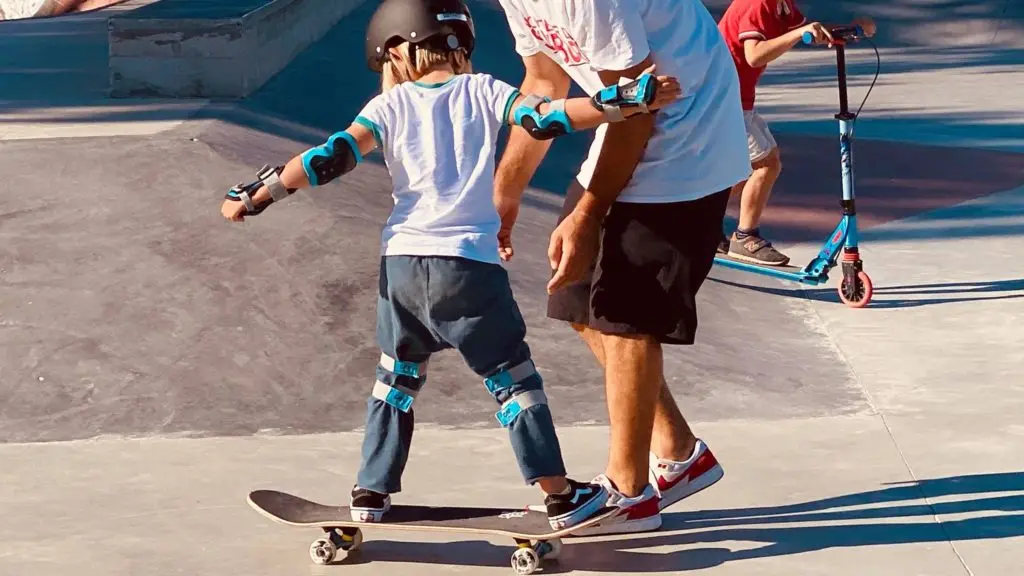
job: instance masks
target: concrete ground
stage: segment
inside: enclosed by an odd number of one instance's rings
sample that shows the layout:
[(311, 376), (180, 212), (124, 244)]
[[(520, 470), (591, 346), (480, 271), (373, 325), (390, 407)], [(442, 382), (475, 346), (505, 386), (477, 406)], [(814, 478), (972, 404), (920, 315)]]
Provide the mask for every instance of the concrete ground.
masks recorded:
[[(373, 304), (379, 229), (390, 208), (387, 176), (381, 164), (368, 163), (339, 182), (295, 198), (239, 226), (222, 222), (217, 211), (224, 188), (342, 128), (376, 88), (371, 74), (342, 64), (358, 45), (371, 6), (359, 9), (246, 102), (105, 101), (104, 12), (0, 27), (0, 321), (0, 559), (0, 574), (76, 576), (202, 574), (495, 574), (508, 573), (509, 542), (499, 539), (368, 530), (364, 551), (341, 566), (313, 567), (305, 550), (317, 532), (272, 524), (247, 508), (248, 490), (275, 487), (329, 503), (344, 501), (358, 465), (360, 429), (376, 356)], [(726, 468), (724, 481), (666, 512), (663, 529), (647, 535), (573, 540), (553, 571), (579, 574), (666, 573), (741, 575), (998, 575), (1018, 573), (1024, 562), (1024, 357), (1024, 277), (1017, 264), (1024, 245), (1024, 134), (1020, 68), (1017, 20), (1007, 20), (997, 42), (920, 47), (879, 39), (883, 70), (858, 124), (855, 150), (863, 257), (877, 290), (872, 306), (855, 311), (838, 304), (835, 283), (815, 289), (716, 267), (701, 293), (698, 344), (666, 353), (667, 377), (685, 411)], [(515, 234), (517, 257), (509, 267), (551, 399), (571, 474), (586, 478), (603, 470), (608, 435), (600, 371), (569, 329), (544, 317), (545, 246), (563, 190), (588, 140), (576, 135), (558, 142), (531, 190)], [(518, 506), (538, 502), (537, 492), (522, 485), (489, 396), (455, 354), (442, 354), (432, 366), (430, 389), (417, 401), (417, 439), (399, 503)], [(808, 260), (839, 214), (830, 55), (801, 49), (768, 72), (760, 103), (782, 146), (786, 167), (767, 217), (766, 230), (798, 263)], [(521, 75), (501, 13), (475, 3), (478, 24), (490, 44), (475, 57), (476, 67), (515, 82)], [(859, 46), (851, 55), (851, 101), (858, 104), (874, 72), (874, 52)]]

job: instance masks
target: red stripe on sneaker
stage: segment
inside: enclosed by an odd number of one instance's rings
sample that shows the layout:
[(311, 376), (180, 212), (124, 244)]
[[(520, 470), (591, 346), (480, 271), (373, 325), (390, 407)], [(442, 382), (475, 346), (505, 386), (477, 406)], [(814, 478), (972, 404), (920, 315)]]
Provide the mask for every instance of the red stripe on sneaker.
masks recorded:
[(669, 481), (665, 476), (657, 475), (657, 482), (659, 491), (665, 492), (684, 480), (691, 482), (703, 475), (718, 465), (717, 460), (708, 448), (674, 481)]
[(626, 521), (648, 518), (656, 515), (660, 513), (659, 504), (659, 498), (654, 497), (638, 503), (626, 509)]
[(711, 452), (710, 450), (705, 450), (705, 452), (689, 467), (684, 475), (688, 477), (691, 481), (708, 472), (718, 464), (717, 460)]

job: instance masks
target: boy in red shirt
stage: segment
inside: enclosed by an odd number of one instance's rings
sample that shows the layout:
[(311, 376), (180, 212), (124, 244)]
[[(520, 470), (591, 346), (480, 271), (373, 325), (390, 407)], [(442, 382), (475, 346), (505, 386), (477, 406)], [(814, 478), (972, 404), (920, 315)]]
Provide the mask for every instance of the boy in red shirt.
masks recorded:
[[(739, 222), (735, 233), (728, 239), (724, 234), (718, 250), (734, 258), (760, 264), (783, 266), (789, 262), (789, 258), (779, 252), (766, 240), (760, 236), (759, 223), (773, 186), (781, 171), (781, 161), (777, 144), (763, 119), (754, 109), (755, 88), (767, 64), (777, 59), (801, 42), (804, 32), (811, 32), (816, 43), (828, 42), (831, 38), (827, 28), (819, 22), (808, 23), (793, 0), (733, 0), (718, 25), (737, 67), (748, 136), (749, 153), (753, 171), (749, 179), (734, 186), (732, 194), (741, 193)], [(862, 27), (866, 35), (874, 36), (875, 26), (870, 18), (858, 18), (853, 23)]]

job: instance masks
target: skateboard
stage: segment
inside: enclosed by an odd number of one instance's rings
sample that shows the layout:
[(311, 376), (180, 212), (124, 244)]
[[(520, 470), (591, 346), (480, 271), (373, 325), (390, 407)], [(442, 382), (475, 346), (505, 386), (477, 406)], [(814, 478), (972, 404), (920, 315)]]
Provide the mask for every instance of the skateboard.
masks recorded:
[(563, 530), (552, 531), (546, 512), (527, 509), (456, 507), (437, 507), (410, 505), (392, 505), (382, 522), (353, 522), (349, 507), (324, 505), (288, 493), (272, 490), (257, 490), (249, 493), (248, 502), (257, 512), (276, 522), (296, 526), (321, 528), (325, 534), (310, 545), (309, 556), (315, 564), (331, 564), (338, 556), (339, 551), (348, 554), (357, 550), (363, 541), (362, 529), (439, 531), (446, 532), (507, 536), (513, 539), (517, 546), (511, 557), (512, 569), (519, 575), (533, 574), (541, 565), (542, 561), (557, 559), (562, 548), (561, 537), (610, 517), (617, 511), (613, 507), (604, 508), (585, 522)]

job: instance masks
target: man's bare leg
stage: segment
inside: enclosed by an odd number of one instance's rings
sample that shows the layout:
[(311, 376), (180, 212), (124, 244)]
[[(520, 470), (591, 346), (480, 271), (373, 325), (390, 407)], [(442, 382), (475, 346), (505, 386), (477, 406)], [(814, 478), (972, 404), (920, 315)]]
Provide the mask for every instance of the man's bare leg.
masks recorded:
[[(644, 356), (650, 358), (653, 350), (656, 363), (653, 374), (658, 383), (656, 396), (645, 394), (649, 391), (644, 383), (640, 383), (640, 394), (636, 393), (636, 382), (628, 383), (623, 391), (621, 383), (624, 375), (633, 380), (644, 371), (630, 368), (609, 372), (606, 360), (606, 341), (610, 338), (624, 339), (616, 336), (605, 335), (581, 325), (573, 325), (606, 371), (606, 392), (612, 432), (608, 470), (608, 475), (626, 495), (637, 495), (648, 481), (648, 467), (647, 452), (652, 452), (662, 458), (684, 461), (692, 455), (696, 443), (696, 439), (674, 400), (664, 379), (661, 347), (653, 340), (634, 338), (629, 341), (643, 340)], [(645, 408), (654, 405), (653, 415), (637, 414), (635, 419), (630, 416), (634, 402), (641, 402)], [(639, 482), (635, 493), (618, 484), (624, 476), (630, 484)], [(636, 435), (634, 427), (643, 425), (650, 421), (649, 434)], [(628, 446), (630, 450), (639, 449), (639, 453), (625, 454), (618, 446)], [(622, 367), (621, 360), (612, 363)], [(616, 344), (615, 351), (624, 348)], [(629, 472), (622, 473), (622, 468), (628, 468)], [(634, 352), (625, 354), (635, 356)]]
[(696, 446), (697, 440), (675, 401), (667, 384), (662, 375), (662, 383), (658, 400), (656, 406), (650, 451), (659, 458), (677, 461), (687, 461), (693, 453)]
[[(691, 456), (696, 445), (697, 440), (675, 401), (662, 372), (660, 376), (661, 386), (655, 409), (650, 450), (658, 457), (672, 460), (685, 461)], [(573, 329), (578, 333), (591, 350), (601, 366), (606, 369), (605, 352), (602, 334), (583, 325), (572, 324)]]
[(646, 336), (625, 336), (604, 334), (602, 337), (607, 365), (605, 369), (606, 381), (606, 392), (610, 425), (609, 455), (606, 473), (621, 493), (628, 497), (640, 496), (649, 482), (649, 455), (655, 415), (655, 406), (659, 400), (663, 380), (662, 371), (662, 350), (658, 341)]

